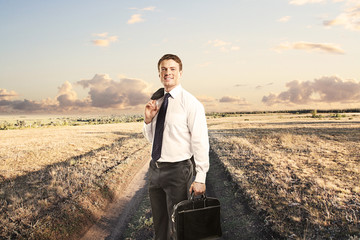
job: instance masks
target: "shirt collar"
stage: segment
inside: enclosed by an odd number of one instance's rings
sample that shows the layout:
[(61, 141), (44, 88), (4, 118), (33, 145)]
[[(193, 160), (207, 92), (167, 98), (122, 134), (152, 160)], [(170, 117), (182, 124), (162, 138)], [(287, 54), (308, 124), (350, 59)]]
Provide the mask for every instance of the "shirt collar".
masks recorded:
[[(177, 95), (181, 92), (182, 88), (182, 87), (180, 84), (177, 86), (169, 92), (172, 98), (176, 98)], [(164, 89), (165, 93), (166, 95), (166, 92)]]

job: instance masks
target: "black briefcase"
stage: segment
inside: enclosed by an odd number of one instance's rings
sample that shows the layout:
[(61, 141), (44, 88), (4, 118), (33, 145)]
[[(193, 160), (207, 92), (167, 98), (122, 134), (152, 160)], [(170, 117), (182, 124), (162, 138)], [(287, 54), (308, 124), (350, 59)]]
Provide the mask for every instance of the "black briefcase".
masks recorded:
[(190, 199), (182, 201), (174, 206), (172, 217), (177, 238), (177, 240), (188, 240), (207, 239), (211, 239), (221, 237), (222, 233), (221, 229), (220, 214), (220, 203), (218, 199), (210, 197), (203, 195), (200, 197), (195, 197), (192, 195)]

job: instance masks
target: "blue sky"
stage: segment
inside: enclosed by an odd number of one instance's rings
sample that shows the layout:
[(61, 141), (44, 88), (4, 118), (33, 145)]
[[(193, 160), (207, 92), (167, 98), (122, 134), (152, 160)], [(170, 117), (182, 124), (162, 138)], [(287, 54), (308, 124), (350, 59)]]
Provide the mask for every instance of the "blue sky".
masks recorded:
[(360, 69), (358, 64), (360, 57), (360, 0), (225, 0), (165, 1), (161, 0), (133, 1), (46, 1), (0, 0), (0, 110), (2, 114), (21, 113), (125, 113), (142, 112), (151, 92), (161, 87), (156, 67), (158, 59), (165, 53), (175, 53), (183, 60), (184, 72), (181, 80), (183, 87), (201, 100), (207, 111), (240, 111), (318, 108), (322, 109), (360, 107)]

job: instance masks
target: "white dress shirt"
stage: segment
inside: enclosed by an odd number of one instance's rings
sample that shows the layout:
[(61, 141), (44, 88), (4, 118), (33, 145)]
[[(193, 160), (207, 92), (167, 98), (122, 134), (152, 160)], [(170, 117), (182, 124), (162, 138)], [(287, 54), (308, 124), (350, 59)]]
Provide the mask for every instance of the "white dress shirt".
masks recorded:
[[(165, 119), (161, 155), (159, 162), (176, 162), (191, 158), (194, 155), (196, 174), (195, 182), (205, 183), (206, 175), (209, 168), (209, 145), (208, 132), (204, 107), (195, 97), (179, 85), (169, 92), (171, 95), (168, 100), (168, 106)], [(144, 135), (150, 143), (153, 143), (156, 125), (157, 115), (156, 115), (150, 124), (144, 123), (143, 131)], [(164, 98), (160, 98), (157, 103), (161, 106)]]

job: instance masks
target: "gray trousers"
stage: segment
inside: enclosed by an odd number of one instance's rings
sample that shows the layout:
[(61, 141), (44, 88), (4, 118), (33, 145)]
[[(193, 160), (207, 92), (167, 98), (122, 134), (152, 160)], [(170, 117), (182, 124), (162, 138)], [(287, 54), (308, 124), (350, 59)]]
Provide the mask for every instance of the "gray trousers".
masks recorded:
[(189, 189), (193, 179), (193, 165), (190, 159), (176, 163), (165, 163), (157, 165), (151, 160), (149, 171), (149, 194), (152, 212), (155, 231), (155, 240), (166, 240), (175, 239), (171, 217), (173, 210), (173, 206), (181, 201), (189, 198)]

